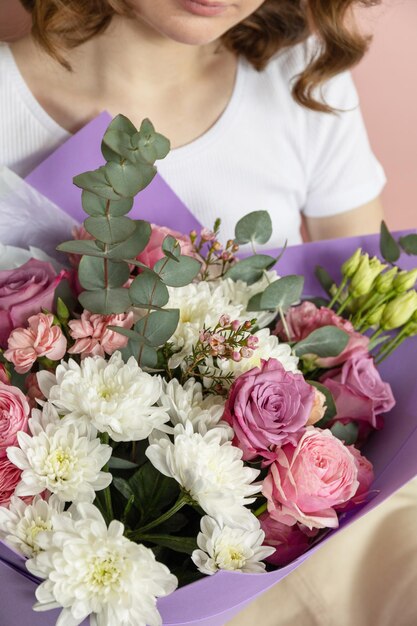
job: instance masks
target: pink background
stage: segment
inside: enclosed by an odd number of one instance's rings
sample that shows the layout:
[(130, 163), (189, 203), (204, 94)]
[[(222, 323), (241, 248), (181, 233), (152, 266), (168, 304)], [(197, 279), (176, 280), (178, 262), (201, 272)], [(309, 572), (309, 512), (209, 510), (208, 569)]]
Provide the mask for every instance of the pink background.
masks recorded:
[[(388, 183), (383, 198), (389, 226), (397, 229), (417, 226), (417, 31), (417, 0), (385, 0), (382, 6), (361, 12), (361, 22), (366, 31), (374, 33), (374, 39), (370, 52), (354, 73), (361, 98), (363, 112), (373, 148), (384, 167), (388, 178)], [(17, 0), (1, 0), (0, 5), (0, 40), (11, 39), (24, 32), (27, 27), (26, 17)]]

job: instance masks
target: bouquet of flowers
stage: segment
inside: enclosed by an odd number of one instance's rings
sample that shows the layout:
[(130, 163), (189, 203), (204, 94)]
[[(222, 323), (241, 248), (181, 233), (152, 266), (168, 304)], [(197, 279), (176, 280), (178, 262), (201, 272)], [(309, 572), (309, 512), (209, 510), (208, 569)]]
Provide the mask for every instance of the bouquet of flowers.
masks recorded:
[[(303, 297), (304, 277), (293, 273), (280, 277), (274, 269), (283, 254), (257, 253), (256, 246), (268, 244), (272, 229), (268, 212), (256, 211), (238, 221), (233, 239), (220, 243), (220, 220), (211, 229), (181, 233), (128, 217), (134, 198), (155, 176), (155, 161), (167, 155), (169, 143), (146, 119), (138, 131), (123, 115), (113, 119), (103, 138), (104, 166), (76, 177), (87, 219), (74, 233), (76, 238), (57, 247), (69, 256), (70, 267), (59, 269), (41, 255), (29, 254), (23, 265), (0, 271), (0, 506), (0, 537), (15, 555), (5, 562), (37, 583), (35, 611), (61, 609), (57, 624), (76, 626), (88, 618), (99, 626), (153, 626), (162, 623), (156, 600), (195, 581), (222, 571), (259, 574), (285, 567), (308, 551), (377, 494), (372, 463), (362, 450), (369, 436), (384, 426), (384, 416), (395, 404), (390, 384), (382, 379), (377, 366), (417, 330), (417, 269), (403, 270), (397, 265), (401, 250), (410, 255), (417, 253), (417, 234), (405, 235), (396, 242), (383, 223), (381, 233), (382, 260), (358, 249), (342, 264), (340, 282), (321, 266), (315, 271), (324, 291), (322, 297)], [(239, 252), (249, 243), (253, 252), (241, 259)], [(2, 256), (11, 257), (13, 250), (5, 248)]]

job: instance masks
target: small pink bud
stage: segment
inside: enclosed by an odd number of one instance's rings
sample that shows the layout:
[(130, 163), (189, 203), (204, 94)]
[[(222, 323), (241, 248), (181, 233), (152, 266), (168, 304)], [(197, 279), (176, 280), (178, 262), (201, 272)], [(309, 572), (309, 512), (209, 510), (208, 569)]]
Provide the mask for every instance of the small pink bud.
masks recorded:
[(207, 228), (203, 228), (201, 231), (200, 235), (202, 240), (207, 241), (211, 241), (215, 238), (215, 234), (211, 230)]
[(240, 327), (241, 324), (239, 320), (235, 320), (231, 323), (231, 327), (233, 331), (237, 331)]
[(224, 327), (229, 325), (231, 320), (230, 316), (225, 314), (224, 314), (220, 316), (219, 321), (220, 326)]
[(255, 349), (256, 349), (259, 342), (259, 338), (253, 335), (250, 335), (247, 339), (246, 343), (248, 348)]
[(235, 350), (232, 354), (232, 360), (236, 362), (240, 362), (242, 358), (242, 356), (240, 352), (236, 351)]
[(241, 354), (243, 358), (249, 358), (253, 355), (253, 351), (246, 347), (242, 347), (241, 350)]

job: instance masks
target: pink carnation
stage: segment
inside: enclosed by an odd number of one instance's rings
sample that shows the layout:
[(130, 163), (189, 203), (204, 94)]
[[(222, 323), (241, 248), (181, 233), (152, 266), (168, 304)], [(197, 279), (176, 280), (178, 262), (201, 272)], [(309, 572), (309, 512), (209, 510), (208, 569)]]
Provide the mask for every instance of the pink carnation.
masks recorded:
[(164, 257), (162, 250), (162, 244), (166, 236), (170, 235), (171, 236), (178, 240), (181, 250), (181, 254), (189, 256), (196, 256), (193, 246), (189, 238), (181, 233), (165, 227), (162, 227), (152, 224), (152, 230), (150, 239), (145, 249), (137, 256), (137, 260), (152, 268), (158, 260)]
[(392, 409), (395, 404), (395, 400), (390, 385), (382, 380), (371, 356), (364, 354), (358, 354), (345, 362), (342, 367), (326, 373), (320, 380), (331, 392), (336, 405), (337, 413), (332, 423), (339, 421), (344, 424), (354, 421), (359, 425), (359, 435), (362, 440), (372, 429), (380, 429), (383, 425), (383, 419), (381, 415)]
[(27, 431), (27, 426), (30, 410), (28, 402), (24, 394), (16, 387), (0, 383), (0, 458), (6, 457), (6, 451), (9, 446), (13, 446), (17, 444), (17, 433), (20, 431)]
[(274, 458), (275, 454), (272, 450), (274, 446), (280, 446), (289, 441), (295, 443), (298, 439), (298, 433), (306, 424), (312, 411), (315, 400), (315, 389), (306, 383), (302, 375), (287, 372), (277, 359), (262, 360), (261, 367), (254, 368), (238, 377), (233, 384), (226, 404), (223, 419), (231, 425), (235, 433), (234, 444), (243, 450), (243, 460), (252, 459), (259, 455), (265, 458)]
[(66, 275), (65, 270), (58, 275), (50, 264), (42, 261), (32, 259), (17, 269), (0, 271), (0, 347), (7, 347), (7, 340), (13, 329), (23, 327), (31, 315), (35, 315), (43, 309), (52, 310), (55, 290), (60, 282)]
[(268, 512), (272, 518), (285, 524), (292, 525), (298, 522), (310, 528), (338, 527), (338, 520), (335, 507), (351, 499), (359, 489), (358, 471), (355, 459), (351, 451), (328, 430), (309, 427), (302, 435), (297, 445), (288, 444), (276, 450), (276, 458), (269, 468), (269, 472), (263, 483), (262, 492), (268, 501)]
[[(291, 307), (286, 314), (286, 320), (290, 334), (290, 340), (298, 342), (307, 337), (315, 330), (324, 326), (335, 326), (345, 331), (349, 336), (349, 340), (345, 349), (338, 355), (334, 357), (322, 357), (317, 359), (317, 365), (326, 368), (330, 368), (342, 363), (353, 356), (359, 353), (368, 353), (369, 338), (355, 331), (351, 322), (339, 316), (333, 311), (326, 307), (317, 308), (312, 302), (307, 301), (296, 307)], [(286, 341), (288, 341), (281, 321), (279, 321), (274, 332)]]
[(75, 340), (75, 344), (67, 351), (72, 354), (81, 354), (82, 358), (97, 355), (103, 357), (105, 353), (109, 355), (127, 345), (128, 338), (117, 332), (110, 330), (107, 326), (118, 326), (129, 330), (132, 326), (134, 321), (132, 312), (125, 314), (109, 315), (93, 314), (88, 311), (84, 310), (80, 319), (70, 321), (69, 324), (71, 337)]
[(307, 530), (305, 532), (296, 524), (289, 526), (272, 518), (268, 513), (264, 513), (259, 518), (261, 527), (265, 534), (264, 546), (265, 545), (277, 548), (275, 552), (265, 560), (278, 567), (282, 567), (293, 561), (302, 554), (309, 548), (310, 538), (315, 535), (318, 531), (314, 529), (313, 533)]
[(8, 341), (8, 348), (4, 355), (6, 359), (13, 363), (17, 372), (21, 374), (28, 372), (38, 357), (46, 357), (57, 362), (65, 355), (67, 344), (66, 339), (60, 327), (53, 324), (54, 320), (54, 316), (49, 314), (40, 313), (29, 318), (28, 322), (29, 326), (27, 329), (21, 328), (15, 329), (11, 334)]
[(21, 478), (21, 470), (18, 468), (6, 458), (0, 458), (0, 506), (8, 506), (11, 498)]

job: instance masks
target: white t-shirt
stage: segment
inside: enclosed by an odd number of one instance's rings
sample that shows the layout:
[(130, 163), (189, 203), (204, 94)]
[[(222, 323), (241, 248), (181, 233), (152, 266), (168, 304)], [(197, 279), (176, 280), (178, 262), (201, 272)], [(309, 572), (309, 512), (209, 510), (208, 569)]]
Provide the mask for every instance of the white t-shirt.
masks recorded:
[[(336, 114), (314, 112), (296, 104), (291, 95), (291, 81), (305, 66), (311, 43), (296, 46), (274, 58), (262, 72), (257, 72), (244, 59), (239, 61), (236, 83), (230, 102), (217, 122), (203, 135), (185, 146), (172, 150), (168, 157), (158, 163), (158, 171), (202, 224), (210, 227), (218, 216), (222, 218), (222, 234), (227, 237), (232, 236), (234, 225), (241, 216), (253, 210), (269, 210), (274, 228), (274, 238), (269, 245), (281, 245), (286, 238), (290, 244), (300, 243), (300, 213), (313, 217), (331, 216), (357, 207), (377, 197), (385, 182), (383, 170), (371, 151), (358, 104), (358, 97), (349, 73), (344, 73), (328, 82), (323, 91), (324, 101), (343, 112)], [(39, 105), (20, 74), (9, 47), (0, 43), (0, 162), (23, 177), (69, 136)]]

